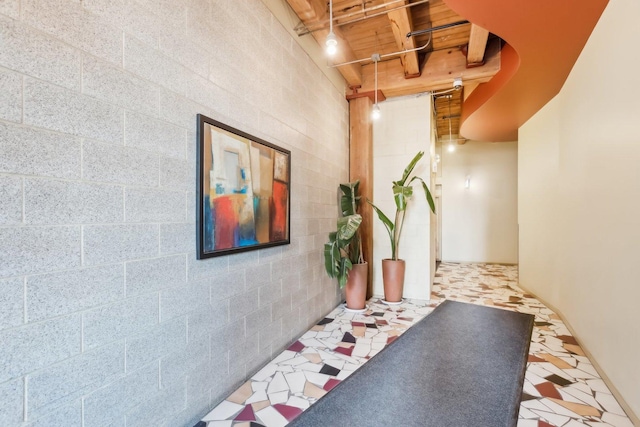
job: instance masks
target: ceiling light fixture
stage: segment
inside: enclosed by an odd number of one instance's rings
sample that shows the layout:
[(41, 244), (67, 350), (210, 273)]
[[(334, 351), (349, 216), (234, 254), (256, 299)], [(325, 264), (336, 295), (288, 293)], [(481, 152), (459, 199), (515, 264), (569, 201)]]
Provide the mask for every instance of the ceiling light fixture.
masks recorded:
[(371, 58), (374, 63), (374, 105), (372, 110), (372, 114), (371, 116), (373, 120), (377, 120), (380, 118), (381, 114), (380, 108), (378, 104), (378, 63), (380, 60), (380, 54), (374, 53)]
[(327, 36), (325, 41), (326, 51), (329, 56), (335, 55), (337, 51), (337, 46), (338, 42), (335, 34), (333, 31), (333, 15), (332, 0), (329, 0), (329, 10), (330, 30)]
[(373, 106), (372, 115), (372, 119), (374, 120), (378, 120), (381, 116), (381, 112), (380, 108), (378, 104), (376, 104)]

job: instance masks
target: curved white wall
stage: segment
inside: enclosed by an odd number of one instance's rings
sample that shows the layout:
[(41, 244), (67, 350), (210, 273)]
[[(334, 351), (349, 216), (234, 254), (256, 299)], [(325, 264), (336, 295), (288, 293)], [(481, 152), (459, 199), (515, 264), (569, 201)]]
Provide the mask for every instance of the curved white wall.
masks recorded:
[(636, 266), (640, 257), (640, 126), (640, 88), (636, 83), (625, 84), (640, 65), (640, 56), (636, 53), (640, 32), (637, 19), (640, 14), (640, 3), (633, 0), (611, 0), (559, 95), (521, 128), (519, 135), (519, 215), (520, 237), (520, 283), (558, 309), (566, 318), (583, 344), (635, 414), (640, 414), (640, 370), (638, 366), (640, 310), (640, 279)]

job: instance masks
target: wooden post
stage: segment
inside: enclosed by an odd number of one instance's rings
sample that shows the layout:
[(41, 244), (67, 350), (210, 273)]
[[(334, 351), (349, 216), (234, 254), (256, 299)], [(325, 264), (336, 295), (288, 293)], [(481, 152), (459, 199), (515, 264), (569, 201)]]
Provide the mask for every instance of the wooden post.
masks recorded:
[(373, 136), (371, 114), (373, 104), (370, 98), (365, 96), (349, 100), (350, 108), (350, 169), (349, 177), (350, 181), (360, 180), (359, 192), (361, 196), (360, 212), (363, 218), (361, 226), (361, 233), (363, 245), (363, 255), (368, 264), (368, 274), (367, 299), (371, 297), (373, 293), (372, 281), (373, 277), (372, 265), (373, 261), (373, 209), (366, 203), (366, 199), (373, 200)]

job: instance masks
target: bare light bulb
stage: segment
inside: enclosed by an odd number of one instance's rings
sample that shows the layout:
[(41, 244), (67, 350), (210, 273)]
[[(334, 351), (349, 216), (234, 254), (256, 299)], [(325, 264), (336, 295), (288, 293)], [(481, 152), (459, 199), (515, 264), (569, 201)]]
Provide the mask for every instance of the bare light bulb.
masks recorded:
[(448, 152), (454, 152), (456, 148), (455, 147), (455, 146), (451, 141), (448, 145)]
[(373, 120), (378, 120), (381, 116), (381, 111), (379, 106), (376, 102), (376, 104), (374, 104), (371, 116)]
[(329, 56), (332, 56), (336, 54), (337, 50), (337, 46), (338, 42), (334, 32), (330, 31), (325, 40), (326, 51)]

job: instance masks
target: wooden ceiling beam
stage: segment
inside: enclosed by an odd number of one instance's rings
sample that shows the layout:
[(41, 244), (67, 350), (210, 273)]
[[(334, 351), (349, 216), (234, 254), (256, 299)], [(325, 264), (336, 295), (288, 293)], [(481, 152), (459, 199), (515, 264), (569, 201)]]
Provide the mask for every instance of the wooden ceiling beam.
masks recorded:
[(473, 23), (471, 27), (467, 52), (467, 67), (474, 67), (483, 64), (484, 58), (489, 32), (489, 31)]
[[(485, 57), (485, 65), (473, 68), (466, 68), (466, 58), (459, 49), (454, 49), (431, 52), (427, 57), (420, 76), (413, 79), (405, 79), (402, 65), (399, 59), (378, 63), (378, 87), (388, 98), (392, 97), (408, 95), (430, 91), (448, 89), (452, 88), (454, 77), (462, 77), (464, 85), (488, 82), (500, 69), (500, 44), (498, 38), (489, 43)], [(364, 92), (373, 90), (374, 84), (374, 64), (362, 66), (363, 83), (360, 91)]]
[[(359, 92), (355, 91), (355, 92), (346, 95), (346, 99), (349, 101), (359, 98), (366, 97), (370, 98), (372, 103), (374, 103), (376, 99), (376, 95), (375, 91), (363, 92)], [(377, 94), (377, 100), (380, 102), (385, 101), (386, 97), (382, 91), (378, 89)]]
[[(321, 0), (287, 0), (288, 3), (305, 25), (328, 20), (329, 18), (326, 8), (326, 3)], [(345, 40), (339, 27), (334, 27), (334, 33), (338, 40), (338, 51), (332, 59), (334, 63), (341, 63), (353, 61), (357, 59), (350, 46)], [(362, 85), (362, 78), (361, 65), (356, 63), (338, 67), (339, 72), (343, 75), (349, 86), (357, 87)], [(326, 37), (329, 32), (328, 28), (312, 32), (312, 35), (321, 47), (324, 47)]]
[(464, 89), (463, 97), (463, 101), (467, 99), (470, 94), (479, 86), (479, 82), (470, 82), (467, 84), (465, 84)]
[[(394, 37), (399, 50), (410, 50), (415, 48), (415, 38), (411, 37), (407, 38), (406, 35), (413, 30), (411, 14), (409, 8), (395, 10), (389, 11), (387, 15), (390, 22)], [(419, 65), (418, 52), (414, 52), (406, 53), (400, 56), (400, 59), (404, 69), (404, 74), (405, 78), (411, 78), (420, 76), (420, 69)], [(387, 5), (387, 9), (397, 8), (398, 4)], [(399, 4), (405, 6), (408, 2), (405, 0)]]

